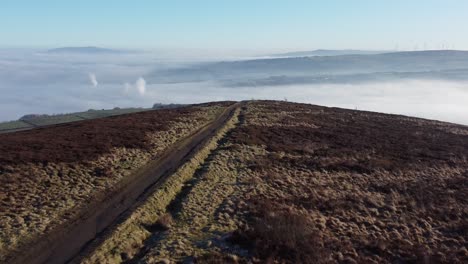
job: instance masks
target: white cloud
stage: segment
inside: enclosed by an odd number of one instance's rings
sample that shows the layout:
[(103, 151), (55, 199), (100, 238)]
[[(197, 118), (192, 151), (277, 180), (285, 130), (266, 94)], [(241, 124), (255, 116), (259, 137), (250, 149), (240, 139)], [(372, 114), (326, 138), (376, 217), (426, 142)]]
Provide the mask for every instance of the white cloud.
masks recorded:
[(146, 92), (146, 81), (141, 77), (136, 81), (135, 85), (139, 94), (142, 95), (144, 95)]
[(93, 73), (89, 73), (88, 76), (91, 83), (94, 87), (97, 87), (98, 86), (98, 82), (95, 74)]
[(127, 82), (128, 83), (124, 83), (124, 94), (131, 95), (136, 93), (142, 96), (146, 94), (146, 82), (144, 78), (141, 77), (136, 80), (137, 81), (133, 85)]

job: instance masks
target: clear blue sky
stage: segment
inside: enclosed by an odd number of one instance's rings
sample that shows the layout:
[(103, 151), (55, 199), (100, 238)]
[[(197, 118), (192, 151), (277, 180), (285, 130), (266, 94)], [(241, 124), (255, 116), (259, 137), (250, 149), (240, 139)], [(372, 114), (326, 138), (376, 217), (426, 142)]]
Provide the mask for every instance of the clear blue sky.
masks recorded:
[(459, 49), (468, 49), (468, 0), (332, 0), (324, 1), (302, 0), (155, 0), (116, 1), (80, 0), (1, 0), (0, 5), (0, 46), (8, 47), (23, 46), (39, 46), (50, 47), (91, 45), (111, 47), (142, 48), (195, 48), (208, 49), (297, 50), (320, 48), (393, 49), (397, 46), (401, 49), (411, 49), (418, 47), (438, 48), (441, 44)]

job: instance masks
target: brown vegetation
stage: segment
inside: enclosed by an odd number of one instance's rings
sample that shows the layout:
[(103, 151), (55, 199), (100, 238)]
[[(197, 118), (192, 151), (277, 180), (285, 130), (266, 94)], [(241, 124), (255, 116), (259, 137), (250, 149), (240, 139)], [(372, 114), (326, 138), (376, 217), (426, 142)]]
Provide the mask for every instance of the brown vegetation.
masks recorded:
[(274, 204), (267, 200), (255, 200), (250, 203), (250, 209), (251, 215), (250, 226), (242, 230), (235, 231), (229, 240), (233, 243), (242, 245), (250, 249), (254, 256), (269, 263), (273, 263), (277, 261), (291, 263), (325, 263), (327, 255), (322, 242), (322, 236), (319, 229), (314, 228), (307, 215), (299, 214), (280, 204)]
[(468, 198), (468, 128), (457, 125), (408, 117), (279, 102), (249, 102), (240, 115), (241, 122), (224, 138), (197, 172), (196, 177), (179, 197), (179, 205), (173, 213), (174, 225), (163, 233), (153, 233), (155, 241), (137, 259), (143, 263), (157, 263), (162, 260), (191, 261), (198, 263), (465, 263), (468, 259), (467, 240)]
[[(272, 101), (253, 101), (242, 107), (239, 123), (231, 122), (227, 129), (198, 156), (203, 157), (187, 163), (176, 173), (104, 241), (97, 251), (86, 259), (86, 263), (112, 263), (130, 260), (134, 262), (155, 263), (162, 261), (193, 261), (200, 263), (468, 263), (467, 234), (468, 220), (468, 128), (464, 126), (409, 117)], [(110, 173), (104, 162), (95, 163), (91, 173), (95, 179), (106, 179)], [(154, 137), (151, 142), (161, 142), (161, 137)]]
[(166, 230), (170, 229), (174, 222), (172, 216), (168, 213), (167, 213), (160, 217), (156, 223), (156, 227), (162, 229), (162, 230)]
[[(9, 164), (26, 163), (31, 162), (44, 164), (62, 162), (92, 161), (103, 155), (111, 152), (115, 148), (152, 149), (155, 143), (147, 135), (155, 132), (169, 130), (171, 123), (179, 121), (181, 117), (189, 116), (200, 110), (198, 107), (184, 107), (179, 109), (149, 111), (138, 113), (66, 124), (46, 128), (7, 134), (0, 134), (0, 172), (5, 169), (1, 167)], [(220, 103), (219, 106), (226, 106), (232, 103)], [(180, 128), (173, 132), (180, 133)]]
[(21, 132), (0, 135), (0, 262), (21, 246), (32, 243), (58, 226), (74, 219), (80, 215), (89, 203), (101, 200), (131, 179), (129, 176), (137, 169), (145, 165), (149, 160), (154, 159), (173, 144), (210, 123), (232, 103), (227, 102), (207, 104), (177, 109), (151, 111), (67, 124)]
[[(206, 181), (206, 185), (196, 184), (196, 178), (200, 171), (204, 171), (204, 164), (209, 159), (212, 151), (216, 149), (228, 131), (236, 126), (239, 109), (236, 109), (225, 124), (214, 132), (214, 136), (207, 142), (203, 144), (198, 152), (188, 160), (157, 189), (121, 223), (114, 227), (112, 232), (105, 239), (93, 242), (87, 254), (83, 259), (79, 259), (79, 263), (119, 263), (126, 260), (122, 256), (129, 258), (131, 263), (137, 263), (140, 258), (154, 254), (147, 252), (153, 250), (154, 244), (160, 241), (159, 236), (165, 236), (164, 249), (159, 247), (160, 251), (170, 250), (170, 256), (159, 254), (157, 261), (165, 261), (176, 258), (177, 249), (183, 249), (181, 242), (173, 243), (169, 242), (171, 233), (187, 233), (196, 231), (204, 219), (198, 217), (207, 213), (212, 209), (216, 209), (226, 191), (220, 188), (214, 191), (209, 188), (217, 188), (210, 181)], [(187, 193), (194, 193), (196, 197), (192, 200), (205, 203), (189, 209), (180, 203), (185, 202)], [(179, 208), (183, 206), (187, 221), (180, 221)], [(161, 228), (161, 222), (167, 222), (170, 217), (171, 228)], [(204, 199), (204, 195), (213, 195), (208, 199)], [(218, 177), (217, 173), (212, 176)], [(192, 218), (194, 214), (196, 219)]]
[[(252, 105), (245, 115), (246, 125), (240, 127), (234, 131), (231, 140), (238, 144), (264, 147), (267, 151), (266, 155), (256, 157), (247, 164), (255, 184), (251, 191), (262, 189), (248, 199), (251, 205), (266, 199), (279, 208), (286, 208), (289, 216), (304, 215), (309, 219), (304, 222), (304, 230), (313, 227), (320, 231), (321, 236), (316, 236), (318, 243), (307, 243), (311, 245), (321, 245), (308, 253), (311, 259), (298, 261), (305, 263), (327, 262), (392, 263), (397, 262), (462, 263), (468, 259), (466, 235), (468, 194), (468, 137), (464, 134), (451, 131), (467, 131), (466, 127), (426, 120), (389, 115), (284, 103), (265, 102)], [(273, 250), (266, 250), (272, 241), (278, 241), (276, 232), (262, 232), (264, 225), (259, 228), (255, 217), (247, 222), (247, 229), (255, 235), (246, 236), (255, 241), (264, 234), (268, 237), (259, 240), (264, 242), (255, 244), (253, 253), (267, 261), (273, 253), (276, 259), (294, 263), (297, 259), (293, 256), (285, 258), (276, 252), (277, 245), (273, 244)], [(255, 216), (270, 207), (263, 205), (250, 208), (250, 215)], [(298, 249), (303, 238), (293, 237)], [(292, 225), (297, 220), (283, 218)], [(270, 214), (279, 215), (275, 209), (270, 209)], [(330, 253), (317, 258), (313, 254), (323, 254)], [(263, 125), (266, 119), (269, 126)], [(283, 238), (284, 243), (290, 239)]]

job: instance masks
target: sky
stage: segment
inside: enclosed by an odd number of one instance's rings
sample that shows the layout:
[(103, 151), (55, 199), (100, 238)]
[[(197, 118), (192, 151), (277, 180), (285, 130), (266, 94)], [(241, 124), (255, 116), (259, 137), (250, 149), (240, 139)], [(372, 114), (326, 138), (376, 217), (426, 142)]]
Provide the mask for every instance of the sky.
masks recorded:
[[(402, 50), (447, 49), (468, 50), (468, 35), (465, 30), (468, 23), (468, 0), (329, 0), (325, 1), (299, 0), (127, 0), (102, 1), (92, 0), (0, 0), (0, 121), (14, 120), (26, 114), (55, 114), (116, 107), (149, 107), (154, 103), (192, 103), (223, 100), (270, 99), (287, 99), (291, 101), (409, 115), (467, 124), (468, 100), (468, 81), (455, 80), (433, 80), (413, 79), (406, 81), (375, 82), (363, 84), (338, 83), (334, 84), (228, 87), (223, 83), (234, 80), (250, 84), (248, 77), (228, 75), (229, 80), (184, 81), (184, 77), (175, 82), (164, 82), (166, 69), (196, 67), (206, 62), (266, 58), (278, 53), (322, 49), (354, 49), (386, 51)], [(41, 49), (80, 46), (96, 46), (105, 48), (144, 49), (150, 52), (120, 53), (112, 55), (66, 54), (49, 54)], [(317, 73), (296, 72), (292, 75), (305, 74), (309, 77)]]
[(352, 1), (338, 0), (319, 1), (305, 0), (245, 0), (227, 1), (211, 0), (121, 1), (117, 0), (111, 1), (82, 0), (78, 1), (27, 0), (2, 0), (0, 4), (0, 47), (26, 47), (97, 46), (127, 48), (143, 48), (229, 50), (243, 50), (286, 51), (324, 48), (335, 49), (374, 49), (399, 50), (452, 48), (457, 49), (468, 49), (468, 36), (465, 29), (468, 24), (468, 1), (458, 0), (356, 0)]

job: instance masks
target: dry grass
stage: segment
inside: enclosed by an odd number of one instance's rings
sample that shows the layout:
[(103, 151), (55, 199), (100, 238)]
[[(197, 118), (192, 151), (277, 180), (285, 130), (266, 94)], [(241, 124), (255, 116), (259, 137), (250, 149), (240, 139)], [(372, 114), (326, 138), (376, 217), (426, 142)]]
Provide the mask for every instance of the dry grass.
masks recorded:
[[(77, 140), (67, 147), (69, 134), (56, 134), (57, 142), (52, 139), (44, 141), (29, 135), (53, 135), (48, 129), (35, 130), (5, 135), (2, 137), (15, 137), (15, 142), (20, 145), (23, 134), (25, 139), (22, 147), (18, 150), (22, 158), (26, 153), (26, 149), (46, 147), (44, 151), (40, 151), (26, 159), (15, 160), (7, 158), (16, 155), (14, 150), (10, 150), (7, 155), (3, 155), (0, 164), (0, 228), (0, 261), (20, 246), (30, 243), (52, 230), (57, 226), (78, 216), (83, 208), (90, 202), (104, 198), (106, 194), (117, 188), (135, 170), (144, 165), (178, 140), (192, 133), (214, 119), (220, 113), (224, 110), (225, 105), (216, 105), (196, 106), (182, 113), (169, 116), (151, 129), (138, 131), (139, 138), (133, 140), (141, 140), (145, 145), (129, 146), (131, 145), (118, 146), (123, 142), (118, 135), (114, 135), (117, 139), (106, 137), (92, 155), (85, 155), (79, 151), (83, 148)], [(99, 135), (97, 138), (119, 132), (114, 128), (107, 134), (103, 132), (106, 124), (112, 127), (119, 126), (119, 118), (131, 121), (132, 115), (112, 118), (108, 121), (104, 122), (101, 130), (95, 130), (91, 129), (88, 133)], [(138, 119), (143, 114), (153, 122), (158, 122), (157, 117), (151, 117), (151, 112), (135, 114), (134, 123), (144, 123), (146, 119)], [(87, 125), (87, 121), (69, 126), (91, 126), (97, 122), (103, 122), (104, 119), (91, 121), (92, 125)], [(9, 141), (2, 141), (1, 145), (6, 148), (12, 147)], [(76, 153), (76, 158), (72, 162), (67, 159)], [(47, 152), (55, 148), (54, 154), (49, 157)], [(150, 126), (152, 124), (140, 124), (139, 127)], [(65, 154), (60, 156), (62, 149)], [(174, 110), (164, 110), (169, 113)], [(36, 143), (30, 144), (32, 139)], [(61, 128), (50, 128), (56, 130)], [(90, 148), (88, 152), (94, 150)]]
[(174, 221), (172, 215), (168, 213), (166, 213), (157, 220), (156, 225), (155, 223), (156, 228), (163, 230), (169, 230), (172, 226), (174, 223)]
[(242, 260), (241, 260), (236, 256), (235, 255), (223, 254), (215, 252), (211, 252), (195, 258), (194, 259), (194, 263), (207, 264), (229, 264), (248, 263)]
[[(158, 221), (167, 222), (169, 218), (167, 208), (182, 190), (186, 182), (193, 178), (194, 174), (206, 160), (212, 151), (218, 147), (217, 142), (222, 139), (229, 130), (232, 129), (237, 121), (237, 117), (238, 111), (221, 130), (191, 159), (183, 165), (170, 177), (141, 205), (122, 223), (117, 226), (109, 235), (107, 239), (95, 246), (94, 251), (89, 253), (82, 261), (82, 263), (120, 263), (124, 261), (122, 257), (133, 258), (145, 247), (145, 243), (153, 234), (161, 231), (157, 223)], [(171, 214), (172, 221), (171, 228), (164, 231), (178, 230), (179, 227)], [(159, 261), (165, 258), (158, 258)]]
[(264, 260), (268, 263), (280, 262), (283, 263), (326, 263), (327, 254), (322, 241), (322, 236), (319, 230), (314, 227), (307, 215), (303, 215), (273, 203), (267, 200), (252, 201), (250, 210), (252, 219), (249, 225), (245, 226), (243, 230), (237, 230), (229, 240), (234, 243), (243, 245), (251, 250), (255, 257)]
[[(331, 262), (386, 263), (400, 262), (417, 263), (424, 261), (439, 263), (462, 263), (468, 259), (465, 228), (468, 220), (467, 200), (468, 154), (468, 139), (461, 131), (468, 131), (462, 126), (404, 117), (303, 105), (268, 102), (260, 102), (248, 108), (245, 115), (246, 124), (234, 130), (232, 141), (242, 145), (263, 146), (267, 151), (266, 155), (254, 157), (248, 164), (252, 178), (250, 182), (255, 185), (251, 189), (248, 201), (266, 200), (280, 208), (286, 208), (287, 215), (304, 215), (313, 228), (320, 230), (321, 238), (318, 248), (308, 253), (319, 252), (328, 256), (320, 259)], [(274, 247), (268, 250), (260, 245), (260, 251), (253, 247), (253, 253), (266, 261), (273, 258), (277, 261), (297, 261), (294, 256), (283, 258)], [(270, 235), (274, 239), (277, 235), (265, 226), (256, 227), (256, 217), (248, 221), (252, 230), (261, 230), (260, 234)], [(249, 210), (254, 216), (269, 206), (262, 205)], [(274, 118), (270, 122), (276, 125), (264, 125), (270, 112)], [(304, 123), (312, 124), (318, 128), (304, 127)], [(270, 241), (288, 241), (292, 239), (280, 238)], [(309, 259), (298, 262), (313, 262), (317, 259)], [(256, 241), (255, 236), (251, 236), (250, 241)], [(276, 113), (284, 113), (279, 118)], [(291, 126), (296, 121), (297, 127)]]
[[(87, 259), (85, 263), (117, 263), (140, 252), (139, 260), (146, 263), (157, 263), (161, 260), (186, 261), (192, 260), (198, 263), (462, 263), (468, 262), (467, 236), (468, 218), (468, 137), (468, 129), (462, 126), (421, 119), (300, 104), (261, 101), (250, 103), (244, 108), (238, 125), (231, 124), (232, 131), (218, 144), (212, 142), (198, 154), (196, 160), (185, 165), (158, 190), (139, 208)], [(156, 242), (145, 248), (144, 244), (153, 234), (142, 225), (154, 225), (167, 211), (167, 207), (176, 196), (179, 201), (171, 213), (173, 220), (170, 228), (157, 236)], [(197, 179), (181, 194), (183, 187), (196, 171)]]
[[(465, 263), (468, 259), (466, 232), (468, 213), (467, 205), (468, 147), (467, 129), (461, 126), (420, 119), (298, 104), (271, 102), (257, 102), (248, 104), (241, 117), (242, 121), (226, 139), (224, 146), (216, 152), (206, 165), (209, 169), (202, 174), (203, 181), (198, 182), (182, 203), (178, 225), (146, 254), (143, 261), (156, 264), (160, 256), (182, 262), (185, 258), (193, 258), (213, 264), (216, 258), (226, 262), (231, 255), (239, 262), (258, 263)], [(211, 202), (214, 196), (223, 198), (223, 202)]]

